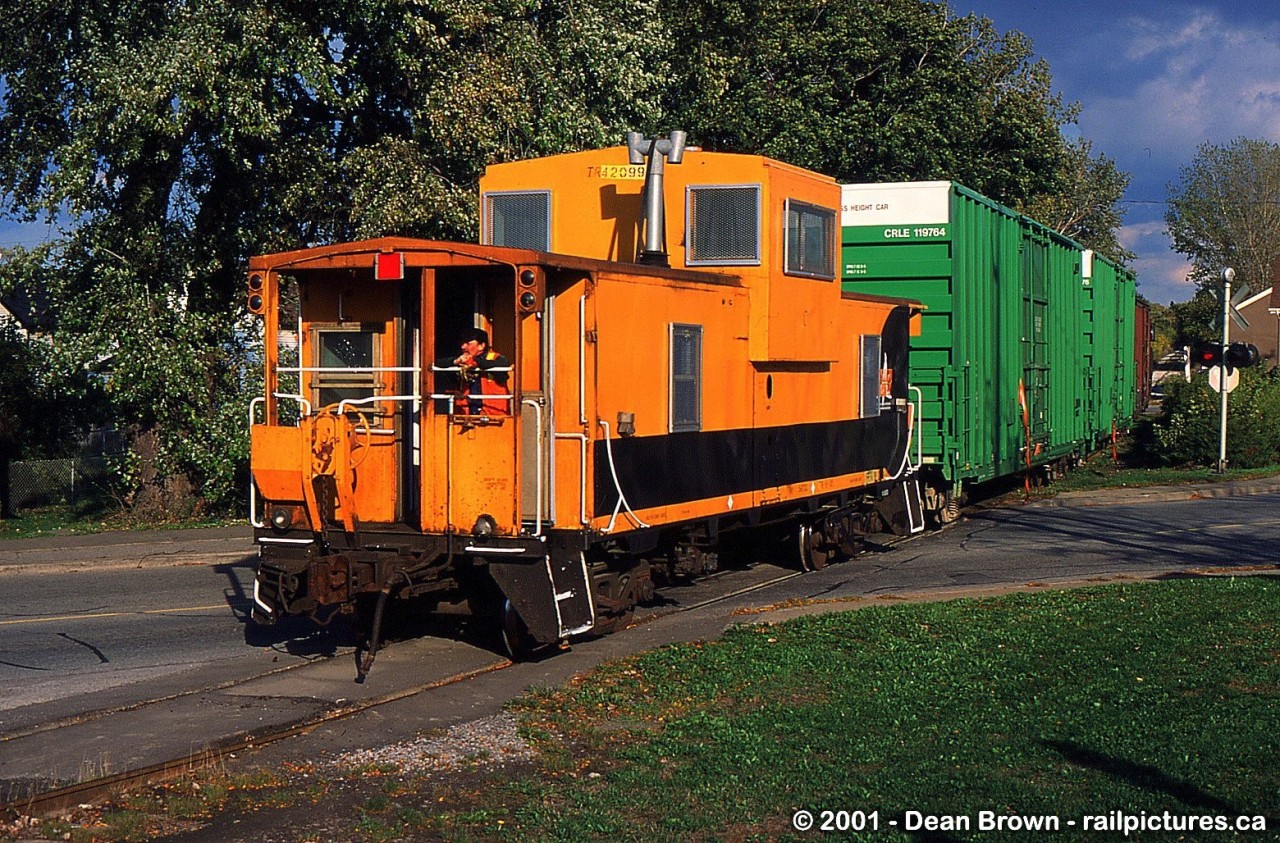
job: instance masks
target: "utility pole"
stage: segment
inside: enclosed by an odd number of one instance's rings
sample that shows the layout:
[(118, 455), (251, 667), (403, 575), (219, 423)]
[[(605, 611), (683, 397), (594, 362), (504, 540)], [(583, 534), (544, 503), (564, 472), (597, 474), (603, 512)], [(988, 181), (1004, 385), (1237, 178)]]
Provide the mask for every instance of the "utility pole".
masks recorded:
[[(1218, 473), (1225, 473), (1227, 469), (1227, 414), (1228, 408), (1227, 367), (1224, 359), (1222, 366), (1222, 376), (1220, 394), (1220, 443), (1219, 458), (1217, 468)], [(1231, 294), (1231, 285), (1236, 273), (1233, 268), (1227, 267), (1222, 271), (1223, 285), (1222, 346), (1224, 354), (1229, 345), (1229, 338), (1230, 312), (1232, 307)]]

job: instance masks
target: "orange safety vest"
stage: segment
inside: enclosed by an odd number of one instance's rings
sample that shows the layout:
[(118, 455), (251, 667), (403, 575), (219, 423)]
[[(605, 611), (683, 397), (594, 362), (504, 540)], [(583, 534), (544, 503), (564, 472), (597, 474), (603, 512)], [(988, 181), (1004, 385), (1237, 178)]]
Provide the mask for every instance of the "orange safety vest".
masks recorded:
[[(493, 376), (487, 374), (484, 368), (480, 367), (476, 381), (479, 387), (478, 394), (483, 395), (510, 395), (510, 383), (509, 372), (497, 373), (509, 382), (505, 385), (497, 383)], [(508, 415), (510, 404), (509, 399), (501, 399), (483, 399), (479, 402), (481, 414), (489, 415)], [(494, 362), (502, 359), (502, 355), (491, 350), (486, 352), (483, 358), (486, 362)], [(474, 412), (475, 403), (473, 402), (472, 407)]]

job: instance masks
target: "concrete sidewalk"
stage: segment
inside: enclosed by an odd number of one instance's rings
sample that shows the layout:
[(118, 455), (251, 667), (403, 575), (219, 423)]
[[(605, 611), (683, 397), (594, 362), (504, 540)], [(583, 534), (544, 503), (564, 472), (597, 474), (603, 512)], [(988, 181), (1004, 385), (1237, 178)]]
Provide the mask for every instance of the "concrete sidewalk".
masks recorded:
[(29, 572), (36, 569), (49, 572), (214, 564), (256, 556), (251, 527), (245, 524), (222, 527), (172, 530), (117, 531), (80, 535), (54, 535), (23, 539), (0, 540), (0, 574)]
[(1184, 500), (1202, 498), (1218, 498), (1276, 493), (1280, 491), (1280, 476), (1273, 477), (1205, 483), (1195, 483), (1161, 486), (1123, 487), (1096, 490), (1063, 492), (1051, 497), (1031, 502), (1027, 506), (1083, 506), (1129, 502), (1136, 503)]

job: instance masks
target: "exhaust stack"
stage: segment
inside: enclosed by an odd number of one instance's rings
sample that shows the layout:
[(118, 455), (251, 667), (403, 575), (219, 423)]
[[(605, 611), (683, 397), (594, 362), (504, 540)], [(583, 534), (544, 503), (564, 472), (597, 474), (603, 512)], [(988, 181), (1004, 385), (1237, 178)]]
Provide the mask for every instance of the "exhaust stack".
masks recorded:
[(642, 245), (636, 258), (639, 264), (669, 267), (668, 255), (665, 249), (665, 215), (663, 183), (665, 161), (675, 165), (681, 163), (686, 141), (686, 132), (677, 130), (664, 139), (646, 139), (638, 132), (627, 132), (627, 143), (630, 164), (646, 164), (645, 179), (642, 195), (642, 206), (641, 226), (643, 230)]

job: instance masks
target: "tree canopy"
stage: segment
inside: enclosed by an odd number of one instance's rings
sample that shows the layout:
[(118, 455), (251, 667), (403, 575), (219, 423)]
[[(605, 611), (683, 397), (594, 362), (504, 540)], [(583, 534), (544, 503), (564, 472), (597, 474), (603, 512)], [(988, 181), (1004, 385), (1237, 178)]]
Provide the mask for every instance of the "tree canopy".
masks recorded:
[(712, 0), (691, 4), (654, 0), (293, 0), (267, 5), (239, 0), (86, 4), (68, 0), (14, 0), (0, 38), (0, 211), (12, 219), (55, 218), (64, 230), (61, 239), (0, 262), (0, 285), (38, 285), (58, 319), (40, 367), (70, 401), (105, 396), (105, 414), (161, 437), (160, 460), (204, 490), (227, 487), (244, 463), (243, 400), (253, 390), (247, 370), (225, 362), (244, 359), (254, 323), (242, 320), (242, 268), (253, 253), (387, 234), (473, 239), (477, 222), (476, 183), (489, 163), (618, 143), (627, 129), (655, 133), (683, 127), (703, 147), (769, 155), (847, 180), (954, 179), (1016, 207), (1060, 213), (1085, 243), (1107, 253), (1114, 245), (1116, 184), (1124, 185), (1110, 161), (1062, 137), (1075, 112), (1053, 92), (1048, 69), (1020, 33), (1000, 34), (987, 19), (954, 16), (944, 3), (916, 0), (832, 3), (821, 0)]
[(1224, 145), (1203, 144), (1190, 165), (1182, 169), (1180, 183), (1170, 187), (1166, 220), (1174, 248), (1192, 260), (1191, 279), (1203, 288), (1214, 288), (1221, 284), (1221, 272), (1226, 266), (1236, 269), (1238, 283), (1249, 283), (1256, 291), (1271, 284), (1271, 265), (1280, 254), (1280, 145), (1268, 141), (1240, 138)]

